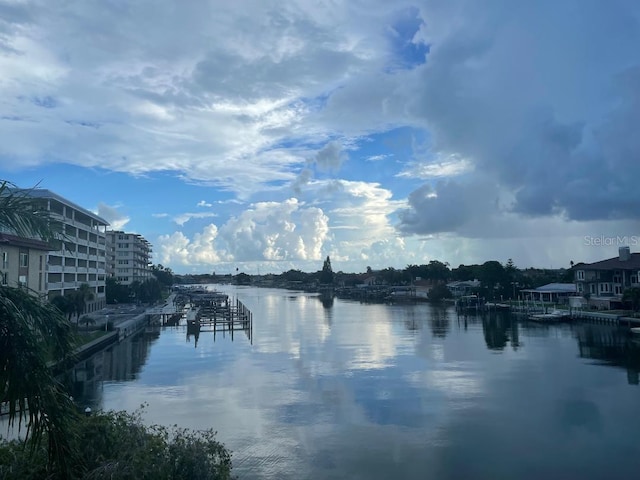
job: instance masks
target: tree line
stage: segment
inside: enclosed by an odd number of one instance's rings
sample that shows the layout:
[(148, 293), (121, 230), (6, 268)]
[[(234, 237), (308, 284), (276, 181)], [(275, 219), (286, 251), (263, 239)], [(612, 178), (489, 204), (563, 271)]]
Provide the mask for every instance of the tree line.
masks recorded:
[(152, 276), (143, 281), (135, 281), (128, 285), (123, 284), (112, 277), (107, 277), (106, 281), (105, 292), (106, 300), (107, 304), (136, 303), (154, 303), (162, 300), (166, 297), (168, 289), (173, 285), (176, 280), (174, 275), (171, 269), (159, 264), (151, 267)]
[(425, 280), (442, 295), (446, 295), (445, 291), (437, 286), (456, 281), (469, 281), (478, 280), (481, 286), (474, 292), (488, 299), (507, 299), (517, 297), (519, 290), (538, 287), (552, 282), (573, 283), (573, 272), (569, 269), (556, 269), (518, 268), (510, 258), (504, 265), (494, 259), (481, 264), (463, 265), (453, 268), (447, 263), (436, 260), (432, 260), (425, 264), (411, 264), (402, 269), (388, 267), (377, 270), (367, 267), (365, 272), (355, 273), (333, 272), (330, 256), (325, 258), (321, 270), (314, 272), (305, 272), (298, 269), (291, 269), (280, 274), (252, 275), (241, 272), (234, 275), (224, 275), (208, 274), (175, 276), (174, 281), (188, 283), (212, 283), (229, 282), (246, 285), (267, 280), (275, 284), (284, 283), (344, 286), (354, 286), (372, 278), (374, 283), (393, 285), (410, 285)]

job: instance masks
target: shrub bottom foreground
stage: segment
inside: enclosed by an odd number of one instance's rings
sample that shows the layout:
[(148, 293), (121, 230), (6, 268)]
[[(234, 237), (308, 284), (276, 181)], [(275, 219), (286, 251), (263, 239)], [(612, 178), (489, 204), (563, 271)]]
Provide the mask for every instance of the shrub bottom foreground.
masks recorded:
[[(139, 413), (131, 414), (124, 412), (101, 412), (88, 417), (80, 417), (74, 426), (71, 439), (72, 455), (69, 472), (64, 474), (65, 478), (76, 479), (139, 479), (143, 478), (164, 480), (183, 479), (231, 479), (231, 454), (222, 444), (215, 440), (215, 432), (211, 430), (192, 431), (175, 427), (169, 428), (157, 425), (147, 426), (142, 423)], [(49, 467), (45, 439), (34, 451), (18, 441), (0, 443), (0, 479), (29, 479), (58, 478), (62, 475)]]

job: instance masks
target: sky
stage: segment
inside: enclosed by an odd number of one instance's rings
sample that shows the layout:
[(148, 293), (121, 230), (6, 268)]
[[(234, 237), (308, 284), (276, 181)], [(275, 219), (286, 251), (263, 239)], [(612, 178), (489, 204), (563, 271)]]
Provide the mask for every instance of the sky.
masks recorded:
[(291, 269), (317, 272), (328, 255), (335, 271), (354, 272), (440, 260), (453, 266), (512, 258), (517, 267), (557, 268), (616, 256), (622, 244), (640, 252), (640, 3), (634, 0), (541, 0), (533, 2), (502, 0), (240, 0), (233, 2), (217, 0), (84, 0), (0, 0), (0, 178), (24, 188), (40, 185), (98, 214), (114, 228), (140, 234), (153, 244), (153, 260), (179, 273), (278, 273)]

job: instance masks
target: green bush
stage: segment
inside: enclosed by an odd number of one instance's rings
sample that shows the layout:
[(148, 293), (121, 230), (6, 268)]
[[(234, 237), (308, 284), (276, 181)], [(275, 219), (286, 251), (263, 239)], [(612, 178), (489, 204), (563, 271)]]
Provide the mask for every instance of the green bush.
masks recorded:
[[(231, 454), (221, 443), (215, 440), (215, 434), (212, 430), (192, 431), (176, 427), (168, 428), (156, 425), (146, 426), (142, 423), (139, 413), (131, 414), (124, 412), (100, 412), (88, 417), (78, 417), (71, 442), (73, 457), (70, 462), (70, 479), (100, 480), (105, 479), (157, 479), (161, 480), (202, 479), (231, 479)], [(10, 480), (57, 478), (48, 467), (46, 441), (34, 450), (25, 447), (21, 441), (5, 441), (0, 446), (0, 478)]]

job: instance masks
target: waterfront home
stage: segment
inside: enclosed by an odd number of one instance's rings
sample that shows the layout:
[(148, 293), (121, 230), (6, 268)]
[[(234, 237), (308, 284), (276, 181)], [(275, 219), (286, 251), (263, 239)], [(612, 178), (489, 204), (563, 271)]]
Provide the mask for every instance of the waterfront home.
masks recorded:
[(577, 295), (588, 296), (590, 305), (597, 308), (622, 308), (622, 296), (625, 289), (632, 287), (640, 287), (640, 253), (631, 253), (629, 247), (620, 247), (618, 256), (592, 263), (578, 263), (572, 267)]
[(471, 295), (475, 291), (481, 286), (481, 282), (476, 279), (472, 280), (466, 281), (457, 281), (451, 282), (446, 285), (452, 294), (453, 298), (458, 298), (464, 296)]
[(536, 302), (545, 302), (567, 304), (569, 303), (569, 298), (577, 294), (576, 284), (572, 283), (549, 283), (549, 284), (533, 289), (525, 289), (521, 290), (524, 299)]

